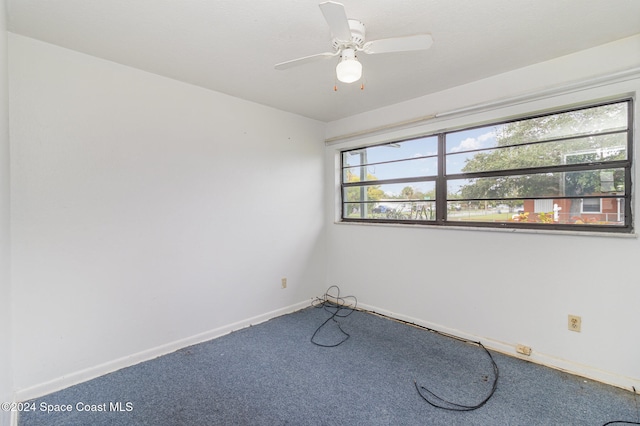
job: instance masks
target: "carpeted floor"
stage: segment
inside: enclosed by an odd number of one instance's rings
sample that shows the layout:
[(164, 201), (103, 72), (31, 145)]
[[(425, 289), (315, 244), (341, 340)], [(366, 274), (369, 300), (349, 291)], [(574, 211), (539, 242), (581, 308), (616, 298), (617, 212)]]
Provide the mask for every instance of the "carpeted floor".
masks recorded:
[[(481, 347), (370, 314), (356, 311), (338, 321), (350, 338), (337, 347), (323, 347), (312, 344), (310, 339), (316, 329), (332, 315), (323, 309), (309, 308), (130, 367), (31, 401), (35, 411), (20, 413), (19, 425), (330, 425), (601, 425), (614, 420), (640, 421), (637, 396), (629, 392), (496, 353), (491, 353), (500, 371), (495, 393), (481, 408), (467, 412), (451, 411), (431, 406), (418, 394), (414, 382), (455, 403), (473, 406), (490, 394), (494, 376), (490, 358)], [(334, 322), (330, 320), (313, 340), (331, 344), (343, 336)], [(47, 412), (48, 407), (60, 408), (69, 405), (69, 412)], [(80, 411), (91, 408), (104, 411)]]

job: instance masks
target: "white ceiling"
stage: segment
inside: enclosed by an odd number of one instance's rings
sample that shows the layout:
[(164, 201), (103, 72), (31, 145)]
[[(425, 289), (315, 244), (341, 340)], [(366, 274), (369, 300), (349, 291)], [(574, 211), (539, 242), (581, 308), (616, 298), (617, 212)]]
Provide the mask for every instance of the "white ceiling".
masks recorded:
[(364, 90), (357, 84), (338, 84), (338, 91), (334, 91), (336, 58), (283, 71), (273, 69), (276, 63), (331, 50), (331, 35), (316, 0), (9, 0), (9, 31), (150, 72), (323, 121), (331, 121), (504, 72), (640, 33), (640, 0), (342, 0), (349, 18), (361, 20), (367, 26), (367, 40), (430, 32), (435, 41), (431, 49), (421, 52), (360, 56), (364, 69)]

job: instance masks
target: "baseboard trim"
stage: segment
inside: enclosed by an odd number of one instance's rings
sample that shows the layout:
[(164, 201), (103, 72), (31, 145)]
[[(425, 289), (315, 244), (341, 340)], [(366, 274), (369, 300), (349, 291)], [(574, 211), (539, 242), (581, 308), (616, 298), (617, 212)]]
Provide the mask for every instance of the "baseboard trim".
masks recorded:
[(558, 370), (587, 379), (624, 389), (633, 392), (635, 387), (636, 393), (640, 393), (640, 380), (596, 368), (545, 354), (534, 350), (530, 356), (519, 355), (515, 350), (517, 344), (498, 341), (481, 336), (475, 335), (427, 321), (390, 311), (370, 305), (359, 303), (358, 307), (364, 310), (380, 314), (395, 319), (429, 329), (458, 338), (475, 342), (480, 342), (487, 348), (505, 355), (510, 356)]
[(15, 391), (15, 401), (24, 401), (40, 397), (121, 369), (135, 365), (176, 351), (185, 347), (211, 340), (241, 329), (258, 324), (279, 316), (297, 311), (311, 305), (311, 299), (282, 308), (194, 335), (123, 357), (92, 367), (77, 371), (61, 377), (27, 388)]

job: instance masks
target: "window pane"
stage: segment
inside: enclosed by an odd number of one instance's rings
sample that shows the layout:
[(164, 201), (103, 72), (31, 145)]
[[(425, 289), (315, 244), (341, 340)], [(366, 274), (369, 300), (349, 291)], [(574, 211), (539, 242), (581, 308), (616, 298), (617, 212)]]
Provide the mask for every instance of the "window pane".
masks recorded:
[(466, 201), (454, 201), (447, 202), (447, 220), (454, 221), (500, 222), (511, 221), (513, 217), (519, 213), (523, 212), (524, 200), (512, 200), (508, 201), (498, 200)]
[(621, 160), (625, 160), (627, 156), (626, 148), (627, 138), (627, 133), (618, 133), (552, 142), (520, 146), (513, 146), (487, 150), (447, 154), (446, 160), (447, 174), (479, 172), (550, 166), (556, 166), (566, 164), (580, 164)]
[(437, 157), (429, 157), (410, 160), (405, 160), (397, 162), (376, 164), (372, 165), (344, 168), (344, 182), (359, 182), (411, 177), (434, 176), (437, 174)]
[(343, 152), (343, 166), (346, 167), (400, 160), (412, 159), (414, 158), (437, 155), (437, 136), (428, 137), (399, 142), (347, 151)]
[(503, 144), (508, 145), (561, 138), (623, 130), (627, 130), (627, 102), (583, 109), (510, 123), (500, 126), (497, 137), (504, 141)]
[[(504, 201), (499, 199), (476, 201), (448, 201), (447, 220), (452, 221), (467, 222), (512, 223), (570, 225), (594, 225), (625, 226), (624, 198), (614, 198), (572, 199), (559, 197), (552, 200), (543, 199), (515, 200)], [(548, 211), (536, 211), (543, 203), (550, 207)], [(586, 204), (588, 209), (593, 209), (593, 211), (583, 210)], [(547, 201), (552, 201), (551, 205)]]
[(456, 198), (465, 199), (533, 198), (546, 197), (580, 196), (624, 193), (624, 169), (593, 170), (570, 172), (543, 173), (468, 179), (457, 179), (448, 181), (448, 199)]
[(365, 203), (345, 203), (344, 217), (354, 219), (376, 219), (399, 220), (415, 220), (430, 221), (435, 220), (435, 201), (430, 201), (386, 200), (388, 201)]
[(425, 182), (418, 182), (391, 184), (352, 186), (344, 188), (343, 200), (361, 202), (363, 201), (374, 202), (412, 200), (416, 201), (431, 200), (435, 200), (435, 182), (431, 181)]
[(624, 181), (625, 173), (623, 168), (618, 169), (612, 169), (572, 172), (568, 172), (564, 173), (564, 195), (573, 196), (603, 195), (624, 194)]
[(450, 133), (446, 135), (446, 154), (470, 151), (481, 149), (493, 148), (499, 146), (499, 142), (496, 138), (496, 134), (498, 126), (492, 126), (481, 128), (468, 130)]
[(446, 153), (453, 153), (504, 146), (508, 146), (541, 141), (616, 131), (626, 131), (628, 127), (627, 118), (627, 102), (601, 106), (517, 121), (509, 123), (450, 133), (446, 135)]

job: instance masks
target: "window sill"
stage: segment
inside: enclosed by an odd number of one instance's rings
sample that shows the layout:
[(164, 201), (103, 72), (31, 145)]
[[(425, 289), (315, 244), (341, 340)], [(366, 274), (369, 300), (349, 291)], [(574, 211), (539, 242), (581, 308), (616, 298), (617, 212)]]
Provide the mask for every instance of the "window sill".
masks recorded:
[(438, 230), (472, 231), (487, 232), (513, 233), (536, 234), (561, 235), (578, 236), (601, 237), (628, 238), (636, 238), (639, 236), (634, 232), (630, 233), (612, 232), (571, 231), (563, 230), (540, 229), (502, 228), (467, 226), (434, 226), (417, 224), (389, 223), (378, 223), (334, 221), (335, 225), (348, 225), (381, 227), (404, 228)]

